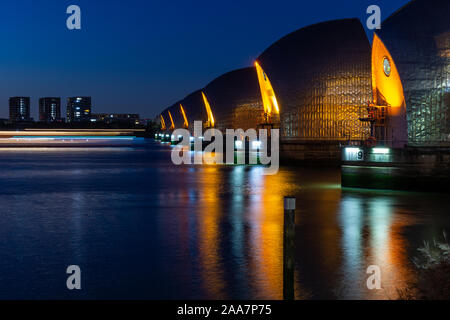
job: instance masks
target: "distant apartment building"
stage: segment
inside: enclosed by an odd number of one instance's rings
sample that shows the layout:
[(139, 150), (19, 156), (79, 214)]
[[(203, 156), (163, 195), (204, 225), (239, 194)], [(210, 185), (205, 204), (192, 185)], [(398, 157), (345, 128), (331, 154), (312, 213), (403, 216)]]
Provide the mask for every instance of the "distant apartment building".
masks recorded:
[(30, 114), (30, 97), (10, 97), (9, 100), (9, 117), (10, 121), (16, 122), (23, 121), (31, 121)]
[(92, 121), (108, 123), (108, 124), (115, 123), (139, 124), (139, 118), (140, 120), (139, 114), (122, 114), (104, 113), (101, 113), (97, 114), (92, 114), (92, 118), (91, 116)]
[(60, 122), (61, 120), (61, 99), (58, 97), (46, 97), (44, 98), (40, 98), (39, 101), (39, 120), (45, 122)]
[(68, 97), (67, 100), (67, 122), (77, 122), (90, 121), (91, 117), (91, 111), (92, 107), (91, 102), (91, 97)]

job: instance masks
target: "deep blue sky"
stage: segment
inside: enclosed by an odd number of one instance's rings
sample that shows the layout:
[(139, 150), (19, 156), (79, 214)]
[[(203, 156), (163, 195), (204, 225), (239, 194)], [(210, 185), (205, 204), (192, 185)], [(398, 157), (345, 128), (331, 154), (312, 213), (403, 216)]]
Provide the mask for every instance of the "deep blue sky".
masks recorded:
[[(204, 86), (215, 77), (231, 70), (251, 65), (256, 57), (273, 42), (290, 32), (307, 25), (333, 19), (359, 17), (365, 26), (367, 6), (375, 3), (381, 7), (383, 20), (409, 0), (316, 0), (312, 1), (288, 0), (265, 1), (235, 0), (221, 1), (215, 0), (163, 1), (139, 0), (2, 0), (0, 4), (0, 35), (1, 39), (0, 62), (0, 117), (8, 118), (8, 96), (31, 96), (32, 117), (37, 118), (38, 98), (44, 96), (60, 96), (63, 100), (62, 110), (65, 115), (65, 97), (77, 95), (90, 95), (93, 99), (93, 112), (140, 113), (142, 118), (155, 116), (160, 110), (182, 98), (189, 93)], [(66, 27), (66, 8), (72, 4), (80, 5), (82, 13), (82, 31), (69, 31)]]

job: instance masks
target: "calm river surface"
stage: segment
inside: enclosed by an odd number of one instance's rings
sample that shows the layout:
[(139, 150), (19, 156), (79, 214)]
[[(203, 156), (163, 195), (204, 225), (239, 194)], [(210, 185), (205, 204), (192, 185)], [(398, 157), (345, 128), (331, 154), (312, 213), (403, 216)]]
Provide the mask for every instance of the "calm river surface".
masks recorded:
[[(276, 176), (263, 176), (261, 167), (229, 166), (175, 166), (171, 164), (169, 146), (151, 142), (142, 147), (128, 148), (0, 150), (0, 299), (69, 299), (73, 298), (102, 299), (280, 299), (282, 295), (282, 244), (283, 196), (296, 195), (298, 206), (296, 221), (296, 298), (323, 299), (396, 299), (396, 288), (401, 288), (414, 277), (411, 261), (423, 241), (441, 237), (444, 228), (450, 231), (450, 203), (448, 195), (383, 191), (341, 190), (339, 169), (284, 167)], [(66, 268), (70, 265), (80, 265), (82, 272), (82, 290), (75, 292), (66, 289)], [(366, 270), (369, 265), (381, 266), (383, 290), (368, 291)]]

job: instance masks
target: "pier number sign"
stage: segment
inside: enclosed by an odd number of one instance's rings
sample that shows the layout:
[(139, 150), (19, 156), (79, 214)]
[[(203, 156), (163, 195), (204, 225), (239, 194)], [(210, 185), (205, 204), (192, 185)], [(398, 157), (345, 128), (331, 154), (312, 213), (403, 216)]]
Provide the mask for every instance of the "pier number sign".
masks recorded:
[(364, 152), (362, 149), (358, 148), (345, 148), (344, 155), (344, 161), (363, 161), (364, 159)]

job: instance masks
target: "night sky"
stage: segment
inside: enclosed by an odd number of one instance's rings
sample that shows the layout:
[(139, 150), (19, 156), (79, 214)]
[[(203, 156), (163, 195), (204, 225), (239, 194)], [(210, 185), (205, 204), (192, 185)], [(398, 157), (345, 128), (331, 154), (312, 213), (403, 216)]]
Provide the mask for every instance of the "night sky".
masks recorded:
[[(62, 98), (62, 113), (65, 117), (65, 99), (69, 96), (82, 95), (93, 96), (93, 112), (138, 113), (144, 118), (153, 117), (160, 111), (191, 92), (204, 86), (216, 77), (231, 70), (252, 65), (255, 58), (272, 43), (287, 34), (306, 25), (334, 19), (359, 17), (365, 26), (366, 8), (374, 3), (381, 7), (383, 20), (409, 0), (325, 0), (303, 1), (298, 0), (254, 1), (247, 0), (229, 1), (210, 0), (206, 1), (98, 0), (2, 0), (0, 4), (0, 35), (1, 39), (0, 62), (0, 118), (8, 118), (8, 96), (31, 96), (31, 114), (36, 120), (38, 112), (38, 98), (45, 96), (58, 96)], [(72, 4), (80, 5), (82, 15), (82, 30), (71, 31), (66, 28), (66, 8)]]

